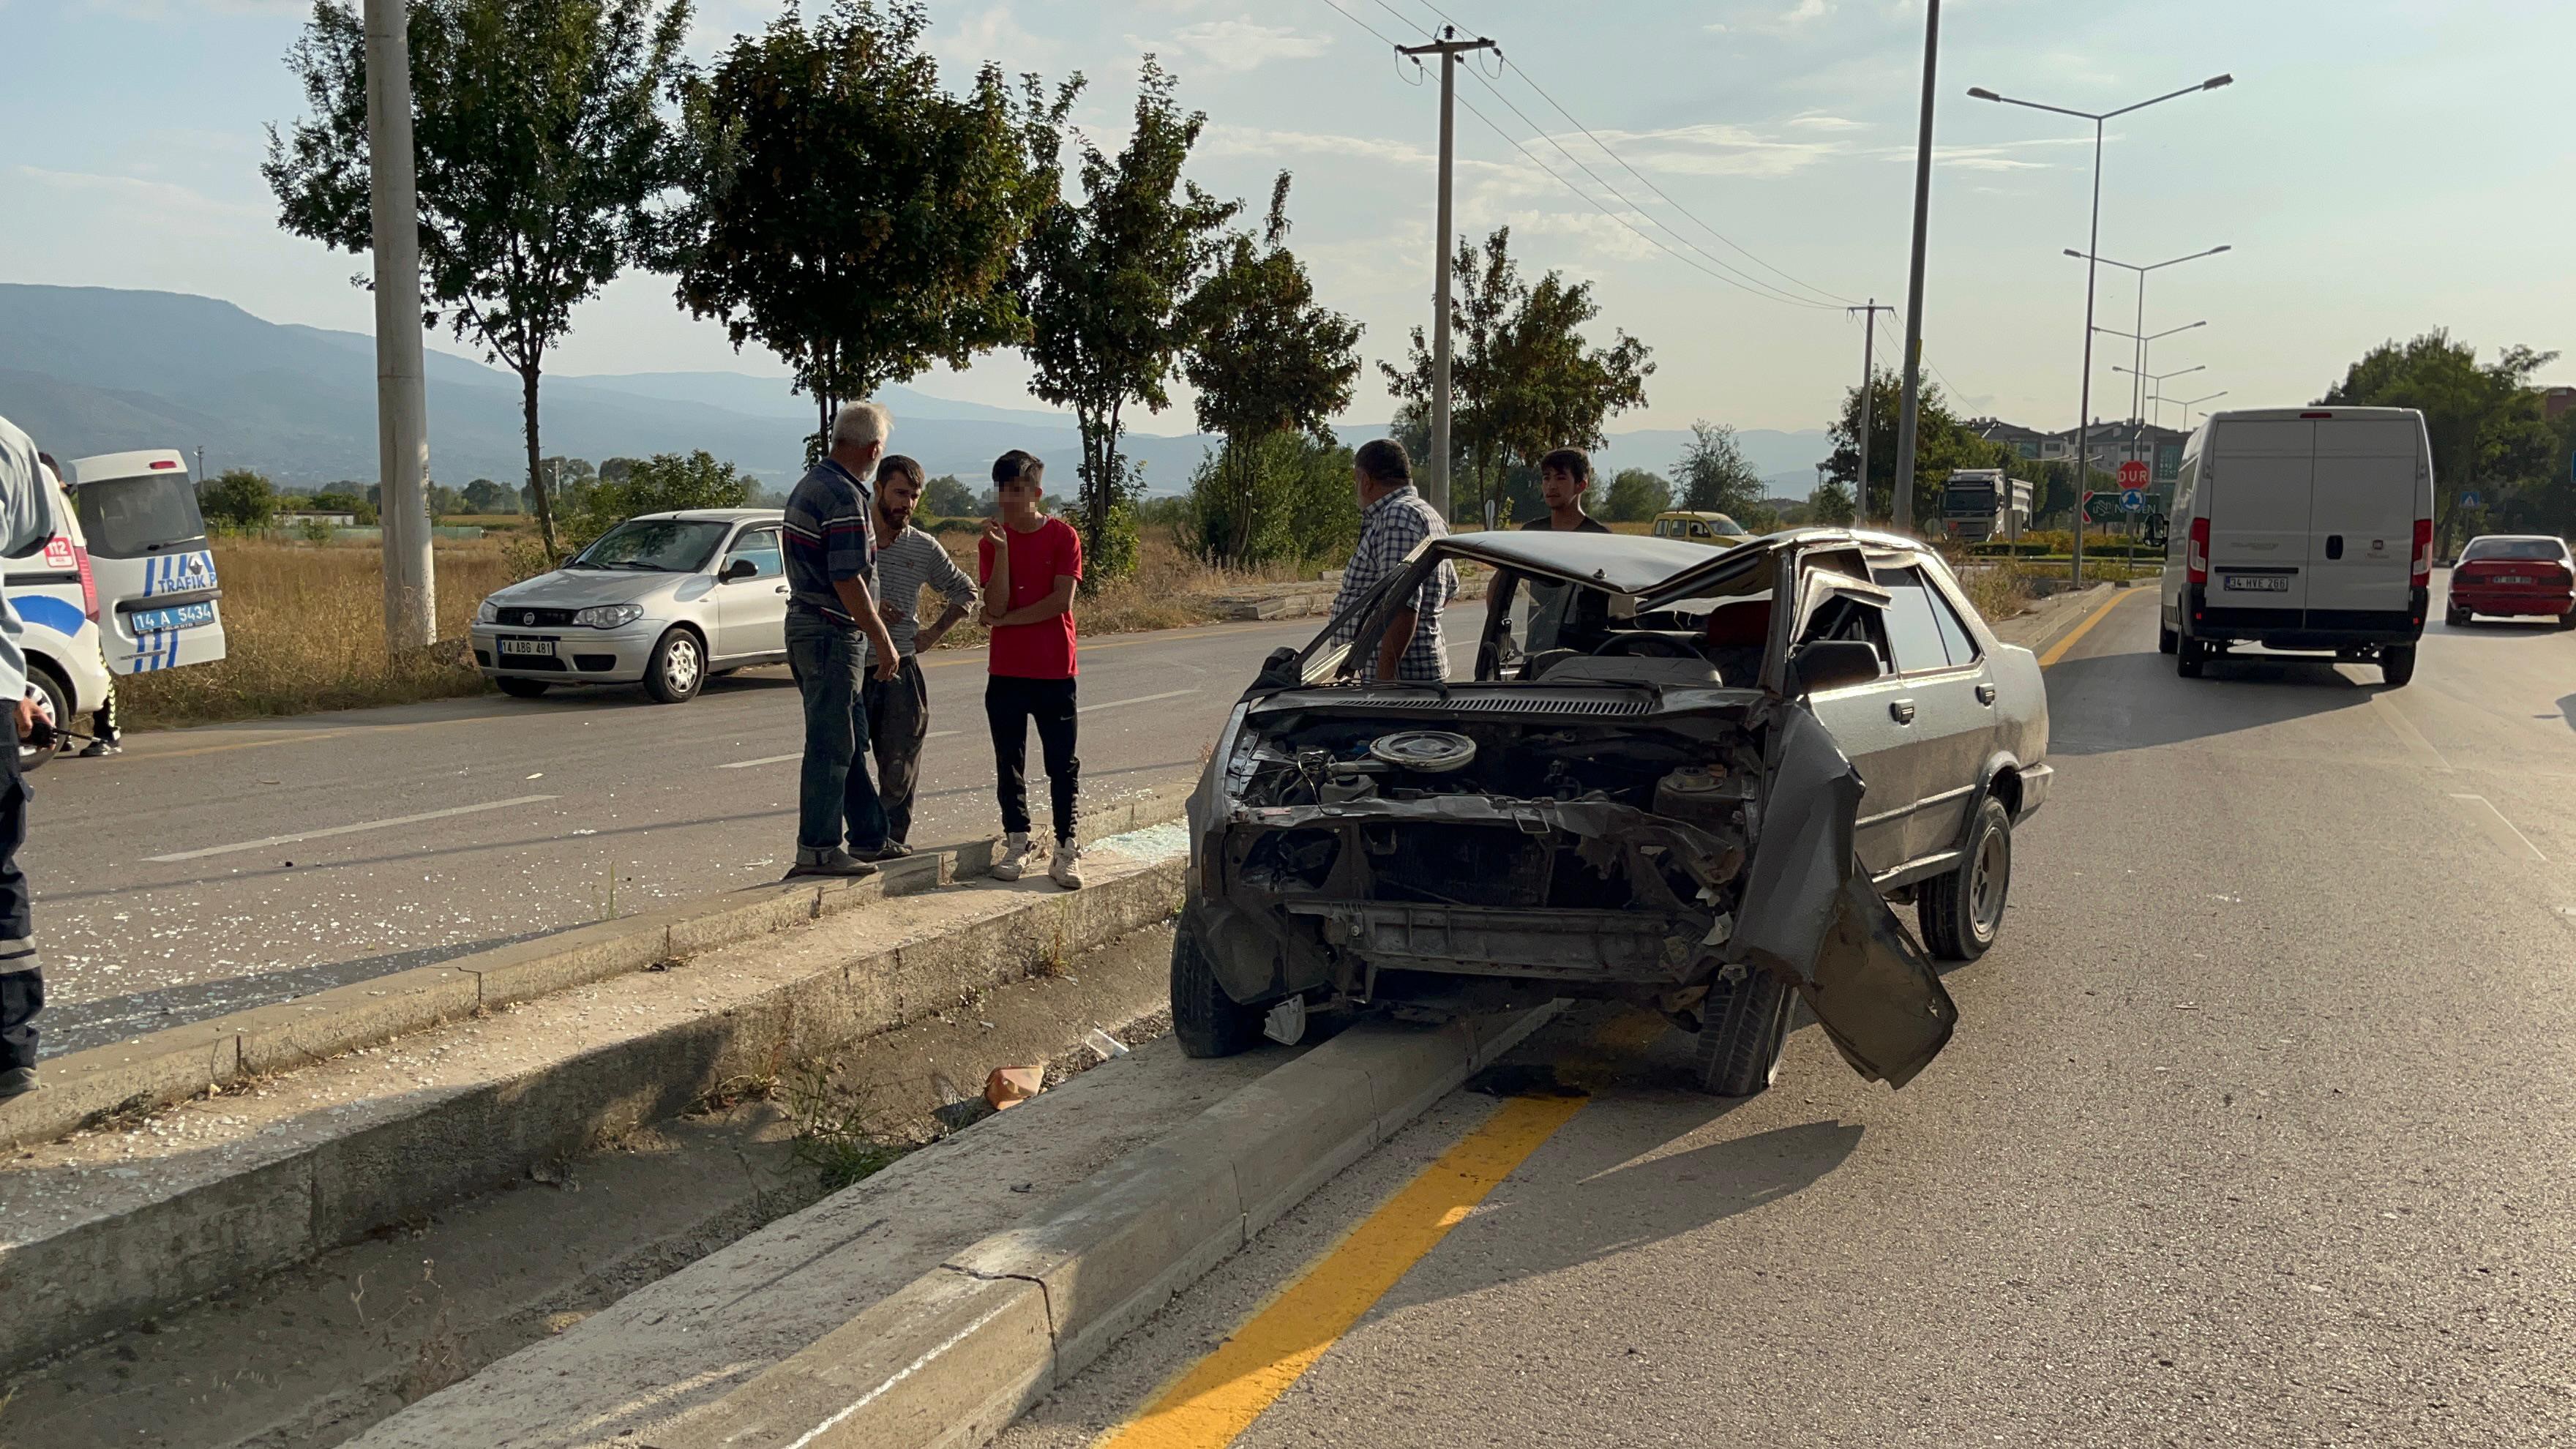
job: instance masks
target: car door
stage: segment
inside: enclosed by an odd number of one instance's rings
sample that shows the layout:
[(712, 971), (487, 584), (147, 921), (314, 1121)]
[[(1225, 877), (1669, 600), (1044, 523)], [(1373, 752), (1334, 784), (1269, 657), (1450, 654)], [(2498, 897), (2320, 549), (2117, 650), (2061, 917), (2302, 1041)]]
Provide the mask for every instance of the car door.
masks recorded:
[(783, 631), (788, 589), (784, 576), (780, 529), (772, 523), (744, 527), (725, 551), (717, 568), (716, 607), (718, 637), (713, 650), (720, 660), (784, 654)]
[(2386, 627), (2390, 615), (2402, 615), (2409, 609), (2414, 518), (2419, 484), (2421, 426), (2413, 419), (2346, 418), (2315, 422), (2307, 599), (2310, 628)]
[(1804, 612), (1791, 647), (1814, 641), (1849, 640), (1871, 643), (1883, 663), (1877, 680), (1809, 693), (1807, 707), (1830, 732), (1859, 775), (1864, 789), (1854, 826), (1854, 843), (1863, 865), (1873, 876), (1899, 867), (1908, 857), (1907, 824), (1918, 796), (1914, 767), (1914, 707), (1908, 703), (1907, 681), (1887, 664), (1890, 654), (1883, 605), (1855, 592), (1810, 581), (1801, 590)]
[(1896, 703), (1911, 708), (1906, 774), (1915, 781), (1916, 803), (1904, 831), (1906, 859), (1918, 860), (1955, 847), (1962, 838), (1983, 766), (1993, 747), (1996, 689), (1988, 666), (1948, 598), (1921, 565), (1908, 563), (1873, 567), (1873, 580), (1889, 591), (1886, 625), (1895, 666), (1904, 684)]

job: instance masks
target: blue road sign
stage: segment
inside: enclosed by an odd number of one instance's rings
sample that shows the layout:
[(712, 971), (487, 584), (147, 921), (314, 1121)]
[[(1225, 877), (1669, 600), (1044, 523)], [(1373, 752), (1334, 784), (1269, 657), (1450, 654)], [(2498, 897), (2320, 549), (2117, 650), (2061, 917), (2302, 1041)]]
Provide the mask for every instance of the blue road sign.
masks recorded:
[(2121, 507), (2124, 511), (2133, 512), (2143, 511), (2145, 507), (2142, 489), (2123, 489), (2121, 495)]
[(2481, 495), (2475, 492), (2463, 493), (2460, 501), (2463, 506), (2470, 507), (2478, 507), (2482, 505)]

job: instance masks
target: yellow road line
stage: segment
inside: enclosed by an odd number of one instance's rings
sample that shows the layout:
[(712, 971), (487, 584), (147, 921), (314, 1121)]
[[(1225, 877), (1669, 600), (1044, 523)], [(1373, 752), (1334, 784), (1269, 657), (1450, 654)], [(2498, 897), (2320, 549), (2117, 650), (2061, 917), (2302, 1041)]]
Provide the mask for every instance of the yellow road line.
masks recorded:
[[(1261, 1309), (1218, 1349), (1182, 1373), (1138, 1416), (1101, 1438), (1094, 1449), (1221, 1449), (1243, 1432), (1495, 1187), (1582, 1108), (1588, 1099), (1578, 1092), (1562, 1096), (1509, 1098), (1494, 1114), (1404, 1187)], [(1567, 1058), (1560, 1076), (1571, 1084), (1598, 1078), (1613, 1059), (1643, 1048), (1669, 1028), (1660, 1017), (1631, 1012), (1612, 1019)]]
[(2104, 616), (2133, 594), (2140, 591), (2125, 588), (2115, 590), (2114, 595), (2041, 656), (2038, 662), (2042, 668), (2054, 667), (2072, 646), (2094, 627)]
[(1483, 1198), (1584, 1105), (1584, 1097), (1508, 1098), (1494, 1114), (1394, 1196), (1218, 1349), (1195, 1365), (1136, 1418), (1101, 1441), (1099, 1449), (1208, 1449), (1229, 1444), (1291, 1386), (1323, 1353)]

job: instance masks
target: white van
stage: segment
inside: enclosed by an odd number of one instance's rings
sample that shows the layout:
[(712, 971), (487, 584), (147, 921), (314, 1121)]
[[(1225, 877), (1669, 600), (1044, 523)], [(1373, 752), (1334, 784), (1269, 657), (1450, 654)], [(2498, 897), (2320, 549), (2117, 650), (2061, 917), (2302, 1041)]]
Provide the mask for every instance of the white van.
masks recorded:
[(2432, 551), (2434, 476), (2422, 413), (2413, 409), (2333, 407), (2230, 411), (2211, 414), (2188, 440), (2175, 484), (2162, 583), (2160, 649), (2177, 656), (2180, 675), (2199, 678), (2206, 660), (2239, 642), (2271, 649), (2328, 652), (2342, 662), (2376, 661), (2390, 687), (2409, 682), (2426, 616)]
[[(102, 662), (99, 601), (76, 514), (50, 469), (42, 469), (53, 525), (48, 534), (5, 559), (4, 575), (9, 602), (25, 626), (23, 644), (38, 712), (53, 723), (72, 727), (106, 701), (112, 682)], [(61, 744), (60, 737), (43, 749), (20, 745), (21, 771), (35, 769), (50, 760)]]
[(221, 592), (196, 493), (182, 454), (162, 448), (71, 460), (70, 483), (101, 600), (108, 666), (118, 676), (217, 661), (225, 656), (225, 639), (217, 602)]

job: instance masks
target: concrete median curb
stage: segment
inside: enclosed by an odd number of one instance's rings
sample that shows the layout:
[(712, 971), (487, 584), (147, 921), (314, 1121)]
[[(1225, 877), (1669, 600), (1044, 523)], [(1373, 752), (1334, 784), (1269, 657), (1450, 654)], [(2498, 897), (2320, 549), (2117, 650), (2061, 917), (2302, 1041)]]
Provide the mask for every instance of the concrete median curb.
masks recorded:
[[(861, 881), (779, 881), (580, 927), (138, 1037), (118, 1044), (63, 1054), (42, 1063), (44, 1089), (0, 1103), (0, 1148), (47, 1142), (90, 1127), (516, 1004), (801, 926), (885, 899), (912, 894), (988, 873), (994, 839), (923, 851)], [(1179, 818), (1181, 796), (1160, 792), (1104, 811), (1082, 831), (1086, 840)]]
[[(640, 975), (683, 938), (705, 951), (730, 933), (734, 945), (887, 898), (876, 880), (847, 885), (615, 923), (628, 931), (490, 967), (493, 977), (549, 992), (586, 982), (660, 998), (661, 1020), (603, 1028), (593, 1039), (522, 1044), (520, 1057), (474, 1080), (299, 1110), (270, 1128), (227, 1144), (191, 1144), (137, 1184), (134, 1172), (19, 1162), (0, 1191), (17, 1209), (18, 1226), (0, 1246), (0, 1291), (27, 1308), (0, 1324), (0, 1365), (21, 1363), (216, 1289), (298, 1261), (678, 1113), (727, 1081), (759, 1076), (893, 1028), (984, 989), (1167, 917), (1179, 902), (1187, 857), (1163, 855), (1123, 869), (1112, 863), (1082, 892), (1010, 891), (953, 906), (982, 913), (889, 947), (882, 935), (818, 936), (793, 948), (818, 954), (746, 975), (733, 996), (709, 1007), (676, 1006), (709, 987), (692, 971)], [(426, 1029), (500, 1028), (511, 1016), (459, 1025), (481, 973), (460, 962), (420, 988), (423, 1003), (372, 997), (253, 1030), (234, 1019), (202, 1025), (191, 1065), (210, 1074), (251, 1059), (304, 1065), (328, 1032), (378, 1040)], [(166, 1054), (132, 1066), (161, 1075), (127, 1077), (125, 1101), (156, 1080), (171, 1102), (205, 1090), (208, 1080), (179, 1077)], [(955, 854), (913, 866), (915, 892), (956, 870)]]
[(1073, 1377), (1183, 1288), (1240, 1248), (1318, 1187), (1550, 1019), (1551, 1006), (1430, 1029), (1364, 1023), (1240, 1090), (1149, 1147), (1126, 1154), (1016, 1226), (972, 1245), (711, 1404), (653, 1435), (663, 1449), (965, 1449), (988, 1442), (1037, 1399)]

